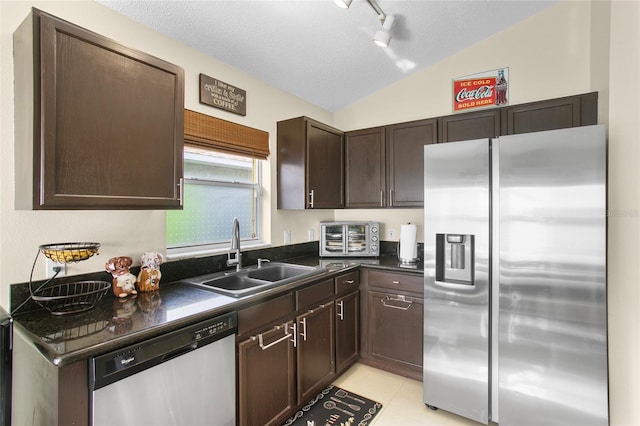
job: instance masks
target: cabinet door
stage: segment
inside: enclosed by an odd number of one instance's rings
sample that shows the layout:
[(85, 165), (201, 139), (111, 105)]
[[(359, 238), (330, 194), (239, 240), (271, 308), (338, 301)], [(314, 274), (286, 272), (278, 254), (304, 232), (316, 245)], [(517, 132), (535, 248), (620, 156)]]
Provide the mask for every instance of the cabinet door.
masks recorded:
[(34, 150), (34, 209), (180, 208), (180, 181), (182, 174), (184, 131), (184, 73), (182, 69), (152, 56), (127, 48), (99, 35), (54, 17), (38, 11), (34, 25), (40, 50), (35, 53), (36, 91)]
[(515, 134), (558, 129), (581, 126), (581, 96), (567, 97), (507, 107), (503, 109), (503, 113), (502, 134)]
[(369, 291), (367, 295), (368, 301), (368, 336), (370, 355), (375, 358), (407, 367), (422, 374), (423, 310), (423, 299), (403, 294)]
[(346, 164), (345, 170), (346, 188), (346, 207), (357, 208), (365, 208), (386, 207), (386, 199), (385, 127), (376, 128), (347, 132), (345, 136)]
[(437, 119), (429, 119), (387, 126), (387, 169), (389, 200), (389, 207), (424, 207), (424, 184), (423, 180), (424, 172), (424, 145), (437, 142)]
[(357, 360), (359, 352), (358, 344), (359, 340), (359, 292), (355, 291), (345, 296), (339, 298), (335, 300), (336, 318), (336, 335), (335, 339), (336, 345), (336, 373), (339, 374), (345, 370)]
[(307, 168), (307, 208), (344, 208), (344, 139), (342, 133), (310, 120), (307, 123), (307, 156), (306, 160)]
[(486, 138), (493, 138), (500, 135), (500, 110), (496, 109), (492, 110), (451, 115), (439, 118), (438, 132), (439, 132), (438, 142), (448, 142)]
[(296, 404), (295, 394), (294, 365), (294, 352), (292, 340), (293, 336), (292, 323), (289, 322), (263, 333), (249, 338), (238, 344), (238, 405), (239, 413), (238, 420), (239, 424), (248, 426), (257, 425), (276, 424), (284, 420)]
[(298, 399), (299, 404), (306, 402), (312, 397), (335, 377), (334, 314), (334, 305), (332, 301), (297, 317), (297, 359), (298, 373), (297, 377)]

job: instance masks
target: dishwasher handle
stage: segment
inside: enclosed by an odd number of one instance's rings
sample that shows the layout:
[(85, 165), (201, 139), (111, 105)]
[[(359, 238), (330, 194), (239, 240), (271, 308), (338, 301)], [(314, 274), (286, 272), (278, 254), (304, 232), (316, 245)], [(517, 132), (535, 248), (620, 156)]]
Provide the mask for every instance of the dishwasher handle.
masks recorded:
[(199, 343), (195, 342), (193, 343), (188, 345), (177, 349), (171, 352), (162, 355), (160, 361), (161, 363), (164, 362), (168, 361), (179, 356), (187, 353), (195, 349), (197, 349)]

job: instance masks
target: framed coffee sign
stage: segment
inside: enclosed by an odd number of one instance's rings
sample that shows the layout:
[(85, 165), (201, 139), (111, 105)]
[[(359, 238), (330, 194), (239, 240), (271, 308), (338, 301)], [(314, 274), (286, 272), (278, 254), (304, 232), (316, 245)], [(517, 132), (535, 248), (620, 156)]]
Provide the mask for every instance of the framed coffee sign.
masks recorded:
[(239, 115), (246, 116), (246, 91), (206, 75), (200, 73), (200, 103), (231, 112)]
[(453, 95), (453, 112), (459, 112), (484, 108), (508, 105), (508, 80), (509, 82), (508, 67), (498, 69), (454, 79), (452, 83)]

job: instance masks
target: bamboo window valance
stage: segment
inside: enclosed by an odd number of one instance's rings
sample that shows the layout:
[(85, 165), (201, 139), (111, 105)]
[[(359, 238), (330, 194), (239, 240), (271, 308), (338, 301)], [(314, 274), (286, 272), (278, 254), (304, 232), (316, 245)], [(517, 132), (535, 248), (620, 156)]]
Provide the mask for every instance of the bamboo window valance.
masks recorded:
[(238, 154), (260, 159), (266, 159), (269, 154), (269, 136), (267, 132), (217, 118), (193, 111), (184, 109), (184, 144), (202, 148), (206, 148), (233, 154)]

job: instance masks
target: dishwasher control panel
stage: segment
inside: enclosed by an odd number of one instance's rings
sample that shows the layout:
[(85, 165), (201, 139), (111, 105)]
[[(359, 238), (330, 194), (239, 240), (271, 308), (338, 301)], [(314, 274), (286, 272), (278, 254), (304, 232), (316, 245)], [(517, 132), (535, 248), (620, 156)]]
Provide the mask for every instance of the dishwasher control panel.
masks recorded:
[(232, 329), (236, 328), (236, 323), (232, 317), (221, 317), (218, 321), (212, 324), (209, 324), (204, 327), (193, 332), (193, 337), (195, 341), (199, 341), (204, 338), (220, 334)]

